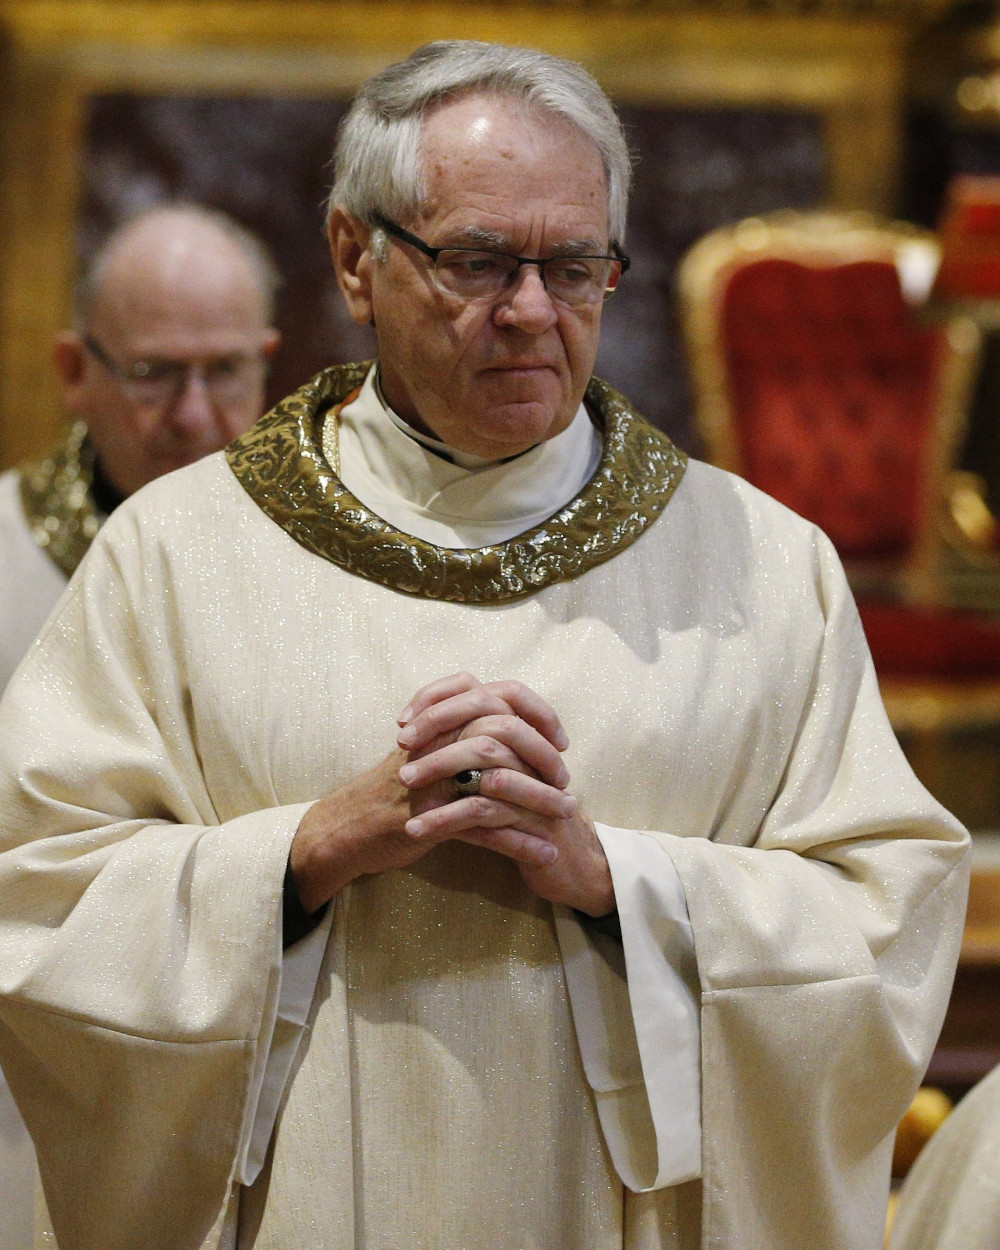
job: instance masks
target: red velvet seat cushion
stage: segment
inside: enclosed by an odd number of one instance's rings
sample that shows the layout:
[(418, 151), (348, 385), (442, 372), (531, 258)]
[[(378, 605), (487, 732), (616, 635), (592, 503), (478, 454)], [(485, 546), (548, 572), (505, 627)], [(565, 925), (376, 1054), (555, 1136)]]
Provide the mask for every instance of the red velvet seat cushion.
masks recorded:
[(942, 261), (934, 286), (935, 298), (974, 298), (997, 299), (1000, 295), (1000, 178), (995, 176), (958, 175), (949, 183), (946, 208), (941, 225)]
[(880, 675), (893, 676), (957, 678), (1000, 677), (1000, 625), (987, 619), (957, 612), (862, 601), (858, 606), (876, 669)]
[(720, 327), (726, 352), (730, 395), (743, 476), (825, 530), (842, 555), (853, 558), (906, 558), (915, 536), (924, 489), (928, 446), (942, 359), (940, 331), (919, 325), (903, 299), (895, 266), (887, 262), (860, 262), (822, 269), (780, 259), (766, 258), (736, 270), (725, 288)]

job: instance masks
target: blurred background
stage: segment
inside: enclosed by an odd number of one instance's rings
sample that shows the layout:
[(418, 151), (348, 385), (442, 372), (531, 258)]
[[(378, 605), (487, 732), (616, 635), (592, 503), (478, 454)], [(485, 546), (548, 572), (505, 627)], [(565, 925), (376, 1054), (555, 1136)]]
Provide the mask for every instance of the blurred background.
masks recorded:
[(0, 188), (0, 463), (11, 464), (43, 444), (62, 420), (47, 360), (51, 332), (66, 323), (74, 266), (121, 217), (172, 195), (220, 207), (253, 227), (272, 245), (285, 277), (279, 321), (287, 344), (271, 378), (275, 399), (327, 364), (372, 350), (340, 309), (321, 233), (321, 210), (334, 131), (346, 98), (366, 74), (433, 37), (479, 37), (543, 47), (586, 63), (619, 104), (639, 163), (628, 241), (634, 268), (608, 311), (600, 371), (688, 449), (699, 451), (673, 293), (677, 261), (691, 243), (714, 226), (785, 207), (865, 209), (933, 226), (949, 176), (959, 169), (1000, 171), (1000, 112), (959, 104), (963, 80), (990, 72), (993, 32), (988, 7), (953, 7), (948, 0), (545, 0), (534, 3), (352, 3), (177, 0), (0, 0)]
[(598, 371), (688, 451), (744, 473), (831, 531), (855, 583), (893, 724), (924, 782), (976, 832), (976, 875), (963, 968), (931, 1077), (959, 1092), (1000, 1061), (1000, 553), (993, 513), (1000, 505), (1000, 189), (1000, 34), (1000, 6), (993, 0), (578, 0), (357, 3), (312, 0), (0, 0), (0, 468), (43, 454), (65, 427), (50, 350), (54, 333), (70, 323), (74, 274), (113, 226), (136, 211), (179, 196), (224, 210), (263, 236), (283, 273), (277, 321), (285, 338), (268, 383), (273, 402), (328, 364), (372, 355), (373, 339), (343, 313), (321, 229), (333, 139), (346, 100), (364, 77), (434, 37), (470, 37), (536, 46), (586, 63), (619, 106), (638, 163), (626, 248), (634, 264), (606, 311)]

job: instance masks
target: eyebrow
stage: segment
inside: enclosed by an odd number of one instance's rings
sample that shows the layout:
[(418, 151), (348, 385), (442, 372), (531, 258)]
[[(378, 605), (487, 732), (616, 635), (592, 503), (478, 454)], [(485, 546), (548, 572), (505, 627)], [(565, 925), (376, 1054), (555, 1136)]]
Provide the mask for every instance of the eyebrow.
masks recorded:
[[(469, 226), (457, 232), (454, 238), (474, 245), (479, 244), (487, 245), (501, 249), (507, 249), (510, 245), (509, 239), (500, 232), (474, 226)], [(460, 246), (456, 241), (455, 246)]]
[[(485, 246), (499, 250), (510, 255), (517, 255), (509, 238), (500, 232), (474, 226), (469, 226), (457, 232), (447, 246), (459, 248), (468, 245), (475, 247)], [(591, 238), (565, 240), (545, 255), (553, 257), (579, 255), (604, 255), (602, 244)]]

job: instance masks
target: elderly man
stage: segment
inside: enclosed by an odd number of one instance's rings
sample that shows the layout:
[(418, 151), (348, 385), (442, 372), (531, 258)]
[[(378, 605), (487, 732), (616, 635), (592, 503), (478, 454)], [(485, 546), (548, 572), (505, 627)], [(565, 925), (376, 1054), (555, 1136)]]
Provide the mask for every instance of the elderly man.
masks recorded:
[(77, 328), (59, 335), (53, 349), (66, 409), (75, 422), (63, 444), (51, 457), (0, 476), (0, 692), (39, 630), (104, 519), (126, 497), (159, 476), (220, 449), (255, 422), (263, 412), (265, 361), (278, 344), (278, 333), (270, 324), (277, 273), (260, 242), (228, 217), (192, 204), (156, 208), (136, 217), (112, 234), (92, 263), (77, 293)]
[[(105, 517), (127, 496), (158, 476), (220, 449), (256, 421), (263, 410), (265, 362), (279, 338), (270, 324), (277, 273), (260, 242), (228, 217), (190, 204), (153, 209), (135, 218), (112, 234), (92, 263), (77, 292), (77, 329), (59, 335), (54, 352), (67, 412), (76, 420), (60, 448), (49, 458), (0, 475), (0, 693), (64, 589)], [(34, 1204), (34, 1167), (30, 1141), (0, 1074), (0, 1242), (5, 1250), (30, 1247)]]
[(592, 373), (602, 304), (622, 275), (628, 153), (611, 105), (581, 68), (536, 52), (473, 43), (430, 44), (363, 87), (341, 132), (329, 228), (340, 285), (353, 317), (377, 326), (379, 363), (327, 370), (226, 451), (148, 489), (105, 527), (62, 610), (5, 698), (1, 746), (0, 1049), (34, 1134), (60, 1250), (160, 1247), (579, 1248), (874, 1250), (882, 1233), (892, 1132), (931, 1050), (957, 953), (968, 837), (913, 779), (889, 730), (843, 573), (822, 534), (737, 480), (687, 459)]

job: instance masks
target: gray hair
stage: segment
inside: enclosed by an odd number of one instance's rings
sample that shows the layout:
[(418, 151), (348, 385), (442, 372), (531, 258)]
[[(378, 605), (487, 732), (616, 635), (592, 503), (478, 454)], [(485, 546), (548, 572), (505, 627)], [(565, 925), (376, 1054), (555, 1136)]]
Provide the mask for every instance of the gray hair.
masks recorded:
[(417, 212), (425, 193), (422, 160), (422, 124), (429, 110), (442, 100), (479, 91), (512, 96), (533, 107), (565, 118), (597, 146), (608, 183), (609, 228), (612, 243), (623, 245), (632, 162), (619, 118), (599, 84), (583, 66), (539, 51), (475, 41), (439, 41), (424, 45), (407, 58), (372, 77), (360, 88), (339, 128), (334, 183), (328, 202), (328, 217), (338, 206), (372, 226), (379, 216), (400, 219)]
[(268, 248), (258, 236), (224, 212), (191, 201), (177, 200), (164, 202), (125, 218), (102, 242), (86, 266), (77, 283), (74, 294), (74, 320), (77, 330), (83, 332), (88, 328), (95, 305), (101, 293), (109, 263), (120, 242), (141, 223), (159, 218), (181, 217), (213, 227), (233, 244), (247, 262), (260, 292), (265, 318), (272, 321), (274, 315), (276, 295), (282, 281), (278, 268)]

